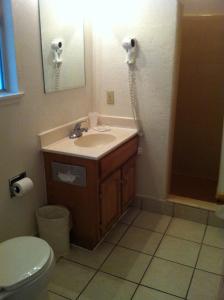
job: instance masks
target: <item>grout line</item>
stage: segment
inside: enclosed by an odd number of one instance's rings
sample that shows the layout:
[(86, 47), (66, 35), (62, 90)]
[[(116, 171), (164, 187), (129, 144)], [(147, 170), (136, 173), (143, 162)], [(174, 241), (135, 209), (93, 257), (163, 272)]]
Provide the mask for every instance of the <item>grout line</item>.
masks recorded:
[[(158, 256), (155, 254), (154, 253), (156, 252), (150, 254), (142, 251), (130, 248), (127, 247), (116, 243), (108, 242), (106, 240), (105, 244), (106, 243), (129, 250), (135, 252), (146, 255), (152, 258), (154, 257), (162, 260), (172, 262), (176, 264), (180, 265), (194, 269), (199, 270), (212, 274), (220, 276), (224, 276), (224, 275), (209, 271), (199, 268), (182, 263), (166, 258)], [(94, 271), (96, 271), (100, 268), (95, 268), (93, 267), (68, 258), (61, 258), (72, 263), (80, 265), (88, 268)], [(108, 273), (105, 271), (100, 271), (111, 275), (120, 278), (123, 278), (116, 275), (109, 273)], [(123, 279), (131, 282), (134, 283), (136, 283), (132, 281), (127, 279)], [(217, 248), (221, 250), (223, 249)], [(195, 244), (199, 245), (198, 243)], [(161, 240), (163, 239), (162, 237)], [(200, 248), (199, 251), (201, 250)], [(109, 255), (111, 252), (108, 254)], [(123, 235), (122, 236), (123, 238)], [(113, 248), (114, 250), (114, 247)]]
[[(151, 287), (143, 284), (139, 284), (136, 282), (129, 279), (124, 278), (120, 276), (114, 274), (101, 270), (100, 269), (100, 273), (103, 273), (112, 277), (123, 280), (124, 281), (137, 285), (137, 286), (136, 290), (139, 286), (145, 287), (149, 289), (152, 289), (163, 293), (169, 295), (174, 296), (181, 299), (185, 299), (181, 297), (167, 292)], [(79, 296), (80, 298), (80, 295)]]
[[(78, 264), (79, 265), (87, 268), (92, 270), (93, 272), (94, 270), (94, 273), (92, 277), (90, 278), (85, 286), (87, 286), (90, 282), (95, 276), (97, 272), (97, 269), (94, 269), (94, 268), (81, 263), (67, 258), (62, 257), (61, 259), (63, 260), (63, 259), (70, 263), (74, 264)], [(65, 297), (65, 296), (58, 294), (60, 296)], [(77, 298), (81, 295), (79, 294), (76, 299), (79, 299)], [(71, 300), (73, 299), (67, 298), (65, 298)], [(50, 290), (49, 290), (49, 291), (53, 292)], [(83, 291), (79, 292), (82, 293), (82, 292)], [(55, 291), (54, 293), (56, 294)]]
[[(188, 239), (177, 236), (167, 233), (166, 236), (174, 238), (185, 241), (197, 244), (198, 245), (200, 245), (202, 242), (203, 241), (199, 242)], [(203, 235), (202, 236), (203, 238)]]
[(176, 203), (173, 203), (172, 213), (172, 217), (175, 218), (176, 216), (175, 215), (175, 211)]
[(117, 247), (123, 248), (128, 250), (136, 252), (140, 254), (145, 254), (143, 255), (151, 256), (152, 258), (153, 254), (154, 253), (150, 253), (142, 252), (142, 251), (127, 247), (128, 246), (124, 246), (120, 244), (118, 244)]
[(48, 292), (52, 293), (53, 294), (61, 297), (68, 300), (72, 300), (72, 298), (69, 298), (56, 292), (49, 289), (48, 288)]
[(192, 282), (193, 282), (194, 275), (196, 270), (196, 268), (201, 252), (203, 244), (203, 241), (206, 234), (207, 229), (207, 225), (206, 228), (205, 228), (202, 240), (202, 243), (201, 243), (197, 258), (194, 269), (193, 270), (193, 271), (189, 284), (186, 295), (185, 299), (186, 298), (187, 300), (188, 296)]
[(168, 259), (154, 255), (153, 257), (158, 259), (174, 263), (179, 265), (193, 269), (194, 269), (194, 266), (187, 265), (173, 260)]
[(208, 225), (209, 221), (209, 211), (207, 211), (206, 224), (208, 227), (209, 223)]
[(224, 274), (220, 274), (209, 271), (202, 269), (196, 267), (195, 269), (200, 271), (204, 271), (203, 272), (218, 276), (224, 278)]
[(163, 293), (167, 295), (173, 296), (179, 299), (183, 299), (185, 298), (169, 293), (162, 290), (157, 289), (143, 284), (140, 284), (138, 288), (141, 287), (145, 287), (149, 289), (151, 289), (157, 291), (161, 293)]
[[(158, 231), (151, 229), (147, 228), (135, 225), (131, 225), (134, 227), (144, 230), (153, 232), (158, 233), (162, 235), (165, 233), (163, 232)], [(172, 217), (168, 216), (166, 217), (170, 217), (172, 220)]]
[[(118, 244), (117, 247), (119, 247), (132, 251), (149, 256), (152, 258), (154, 257), (162, 260), (172, 262), (176, 264), (180, 265), (194, 269), (195, 267), (198, 271), (199, 270), (212, 274), (220, 276), (224, 276), (224, 274), (220, 274), (206, 270), (189, 265), (182, 263), (166, 258), (155, 255), (157, 254), (142, 252), (142, 251), (127, 247), (120, 244)], [(194, 243), (197, 245), (202, 245), (198, 243), (192, 241), (186, 240), (187, 241)], [(106, 242), (114, 245), (116, 243), (108, 242), (110, 241)], [(218, 248), (216, 249), (223, 250), (222, 248)], [(86, 265), (82, 264), (85, 266), (89, 267), (90, 266)], [(176, 238), (177, 240), (180, 238), (173, 237)], [(112, 275), (115, 276), (116, 278), (116, 275)], [(202, 246), (204, 245), (203, 243)], [(105, 271), (100, 271), (103, 272)], [(166, 236), (168, 236), (167, 234)], [(161, 239), (163, 239), (162, 237)], [(106, 271), (105, 273), (107, 273)], [(109, 272), (108, 274), (110, 274)], [(125, 280), (127, 280), (126, 278)], [(200, 249), (199, 250), (200, 252)]]
[(143, 273), (143, 274), (137, 286), (137, 287), (134, 292), (131, 298), (132, 300), (133, 298), (136, 293), (139, 286), (140, 286), (143, 279), (151, 264), (156, 253), (162, 242), (163, 238), (164, 238), (167, 231), (171, 223), (173, 218), (171, 216), (171, 218), (168, 224), (166, 229), (163, 234), (161, 239), (156, 248), (148, 265)]
[[(164, 233), (159, 232), (144, 228), (132, 225), (140, 214), (141, 214), (142, 210), (140, 210), (129, 224), (120, 222), (122, 224), (127, 225), (127, 227), (122, 234), (116, 243), (108, 241), (103, 241), (114, 246), (111, 249), (108, 254), (98, 268), (95, 268), (73, 260), (68, 258), (63, 257), (58, 260), (59, 261), (62, 259), (66, 260), (72, 263), (87, 267), (95, 272), (79, 294), (76, 299), (78, 299), (99, 272), (101, 272), (109, 275), (129, 282), (136, 285), (137, 284), (136, 288), (131, 298), (132, 300), (138, 289), (140, 285), (152, 289), (156, 290), (163, 293), (177, 297), (181, 299), (187, 299), (187, 298), (193, 278), (196, 269), (198, 270), (222, 277), (222, 275), (204, 270), (200, 269), (196, 267), (201, 251), (203, 245), (206, 245), (215, 248), (224, 250), (221, 248), (206, 244), (203, 243), (206, 233), (208, 224), (206, 225), (201, 243), (190, 240), (185, 239), (167, 234), (167, 232), (171, 224), (173, 218), (172, 216), (170, 220)], [(141, 283), (142, 280), (150, 266), (154, 258), (158, 258), (163, 260), (168, 261), (181, 265), (188, 267), (193, 269), (192, 277), (191, 278), (187, 292), (186, 298), (182, 298), (178, 296), (171, 294), (161, 290), (150, 287)], [(102, 266), (112, 253), (117, 246), (140, 253), (147, 255), (151, 257), (151, 259), (139, 282), (139, 283), (121, 277), (101, 270)], [(184, 240), (200, 245), (200, 247), (196, 262), (194, 267), (170, 260), (159, 257), (156, 256), (156, 253), (166, 235), (171, 236), (177, 239)], [(162, 237), (156, 249), (153, 254), (146, 253), (120, 245), (119, 244), (121, 240), (127, 232), (132, 226), (138, 228), (143, 229), (147, 231), (158, 233), (162, 235)], [(69, 300), (71, 299), (59, 294), (58, 294), (53, 291), (49, 290), (50, 292), (65, 298)]]
[(217, 248), (215, 249), (223, 250), (224, 252), (224, 248), (218, 247), (210, 244), (204, 243), (202, 241), (202, 243), (204, 246), (208, 246), (212, 248)]
[[(133, 249), (124, 246), (118, 245), (110, 242), (106, 242), (113, 245), (117, 245), (115, 246), (118, 247), (124, 248), (131, 251), (146, 255), (152, 258), (154, 257), (162, 260), (167, 261), (180, 265), (187, 267), (205, 272), (222, 277), (224, 277), (224, 274), (220, 274), (203, 269), (188, 265), (172, 260), (165, 258), (157, 256), (155, 255), (157, 254), (150, 254)], [(92, 270), (93, 271), (98, 271), (99, 268), (95, 268), (93, 267), (68, 258), (61, 258), (63, 259), (74, 264), (79, 264), (77, 265), (83, 266)], [(113, 276), (136, 284), (136, 282), (130, 280), (108, 272), (100, 270), (100, 272), (102, 272)], [(142, 284), (141, 284), (141, 285), (145, 286)], [(113, 248), (114, 250), (114, 247)]]
[[(200, 246), (202, 242), (204, 246), (205, 245), (219, 249), (224, 249), (224, 248), (215, 246), (210, 244), (205, 243), (203, 242), (203, 237), (201, 242), (199, 242), (188, 239), (177, 236), (167, 233), (166, 234), (167, 236), (171, 236), (178, 239), (187, 241), (199, 244)], [(134, 225), (131, 226), (141, 229), (145, 229), (144, 230), (153, 232), (158, 233), (163, 235), (163, 233), (150, 229), (149, 229), (142, 227)], [(200, 224), (205, 225), (205, 229), (208, 225), (199, 223), (196, 224)], [(221, 227), (216, 227), (219, 228)], [(204, 233), (203, 236), (204, 238)], [(185, 220), (184, 218), (183, 220)], [(197, 222), (193, 222), (195, 223)], [(210, 224), (209, 226), (211, 226)]]
[(91, 266), (87, 265), (83, 263), (81, 263), (72, 259), (66, 258), (62, 258), (65, 260), (74, 264), (77, 264), (83, 266), (92, 270), (93, 271), (97, 271), (98, 268), (95, 268)]
[(88, 281), (81, 291), (76, 298), (77, 299), (79, 299), (80, 296), (83, 292), (93, 279), (96, 275), (98, 272), (98, 270), (95, 270), (95, 273), (93, 275)]
[(114, 245), (111, 249), (108, 254), (100, 265), (96, 270), (95, 268), (95, 272), (93, 276), (92, 278), (91, 276), (91, 278), (83, 288), (79, 294), (76, 299), (80, 299), (79, 298), (81, 295), (86, 289), (95, 277), (99, 272), (101, 267), (109, 256), (110, 256), (114, 249), (115, 249), (116, 245)]
[(129, 282), (130, 283), (134, 284), (138, 286), (138, 283), (129, 279), (127, 279), (115, 274), (113, 274), (103, 270), (100, 270), (100, 272), (111, 276), (122, 280), (125, 281)]
[[(92, 281), (99, 272), (102, 272), (101, 269), (106, 260), (107, 260), (114, 250), (118, 245), (120, 241), (126, 233), (133, 223), (138, 216), (141, 212), (141, 210), (140, 210), (133, 219), (130, 223), (131, 224), (126, 224), (127, 226), (126, 230), (122, 233), (121, 237), (118, 239), (117, 243), (115, 243), (111, 250), (100, 265), (97, 269), (94, 275), (93, 276), (84, 287), (81, 291), (76, 299), (79, 299), (81, 295), (87, 288)], [(113, 275), (111, 274), (107, 273), (110, 275)], [(123, 277), (122, 279), (124, 280)]]

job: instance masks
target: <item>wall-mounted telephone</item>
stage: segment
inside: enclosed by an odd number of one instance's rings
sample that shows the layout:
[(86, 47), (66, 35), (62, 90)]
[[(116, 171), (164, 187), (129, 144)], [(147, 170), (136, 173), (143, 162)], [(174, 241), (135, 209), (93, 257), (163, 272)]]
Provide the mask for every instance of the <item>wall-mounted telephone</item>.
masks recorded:
[(51, 48), (53, 52), (53, 63), (58, 67), (60, 67), (63, 61), (62, 59), (63, 45), (63, 40), (61, 39), (54, 39), (51, 44)]

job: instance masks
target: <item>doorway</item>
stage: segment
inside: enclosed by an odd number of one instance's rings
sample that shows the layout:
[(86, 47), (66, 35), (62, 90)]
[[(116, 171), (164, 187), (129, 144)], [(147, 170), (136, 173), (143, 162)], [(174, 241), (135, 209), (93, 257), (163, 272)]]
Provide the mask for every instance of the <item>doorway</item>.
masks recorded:
[(202, 14), (198, 13), (194, 14), (190, 14), (184, 13), (182, 19), (182, 29), (181, 54), (179, 80), (174, 137), (171, 184), (171, 194), (186, 197), (213, 202), (217, 202), (216, 196), (216, 192), (218, 180), (223, 126), (224, 97), (224, 13), (222, 14)]

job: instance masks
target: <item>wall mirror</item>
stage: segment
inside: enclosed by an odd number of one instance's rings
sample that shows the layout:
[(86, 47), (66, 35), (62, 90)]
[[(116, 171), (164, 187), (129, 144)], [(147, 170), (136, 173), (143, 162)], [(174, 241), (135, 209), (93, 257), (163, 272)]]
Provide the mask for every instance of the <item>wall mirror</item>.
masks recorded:
[(42, 53), (45, 93), (81, 87), (85, 86), (84, 44), (84, 21), (82, 8), (76, 0), (39, 0), (39, 9)]

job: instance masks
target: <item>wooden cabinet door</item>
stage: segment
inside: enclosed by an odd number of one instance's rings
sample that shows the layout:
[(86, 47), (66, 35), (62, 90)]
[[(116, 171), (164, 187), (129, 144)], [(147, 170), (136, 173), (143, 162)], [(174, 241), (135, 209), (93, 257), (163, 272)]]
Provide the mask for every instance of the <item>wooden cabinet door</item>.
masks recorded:
[(122, 206), (122, 210), (123, 212), (135, 197), (135, 186), (136, 180), (135, 182), (136, 174), (136, 166), (135, 168), (136, 162), (136, 157), (132, 157), (122, 168), (122, 200), (121, 198)]
[(121, 193), (121, 188), (120, 190), (121, 182), (121, 172), (122, 171), (118, 170), (101, 183), (100, 190), (101, 212), (101, 224), (102, 234), (104, 234), (113, 224), (119, 217), (121, 213), (120, 197)]

